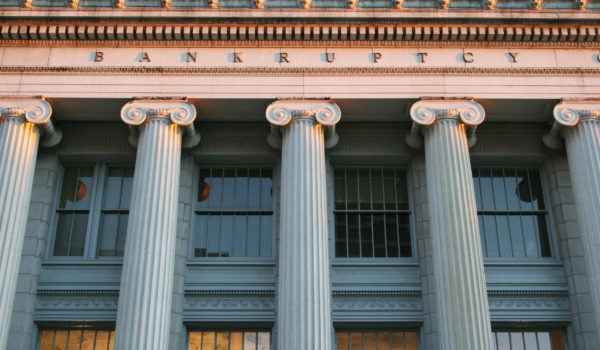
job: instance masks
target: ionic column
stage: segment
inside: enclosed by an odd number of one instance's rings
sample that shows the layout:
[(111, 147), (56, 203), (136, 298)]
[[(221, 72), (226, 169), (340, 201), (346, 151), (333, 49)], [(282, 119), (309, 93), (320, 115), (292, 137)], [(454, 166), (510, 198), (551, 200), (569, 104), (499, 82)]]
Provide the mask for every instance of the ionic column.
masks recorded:
[(137, 152), (123, 263), (116, 327), (115, 350), (167, 350), (170, 328), (176, 233), (177, 205), (183, 128), (189, 130), (188, 134), (192, 139), (191, 145), (200, 141), (193, 131), (193, 124), (196, 114), (194, 106), (182, 100), (138, 100), (126, 104), (121, 111), (121, 119), (131, 127), (133, 133), (130, 141), (137, 142)]
[(564, 136), (566, 147), (570, 173), (581, 234), (581, 239), (584, 250), (588, 281), (593, 302), (596, 332), (600, 335), (600, 100), (595, 101), (568, 101), (560, 103), (554, 108), (554, 117), (555, 121), (550, 132), (544, 135), (544, 142), (548, 147), (556, 149), (563, 144), (558, 136)]
[[(326, 199), (325, 154), (326, 143), (331, 146), (335, 143), (334, 125), (339, 121), (341, 114), (339, 107), (333, 103), (319, 100), (281, 100), (271, 104), (266, 111), (267, 120), (274, 126), (275, 132), (269, 140), (273, 146), (277, 143), (277, 126), (281, 127), (282, 139), (282, 156), (279, 245), (278, 307), (277, 322), (278, 332), (277, 349), (294, 350), (330, 350), (332, 341), (331, 302), (329, 268), (327, 213)], [(328, 143), (325, 139), (325, 129), (329, 130)]]
[(7, 342), (24, 239), (30, 200), (39, 139), (41, 133), (40, 126), (48, 132), (41, 144), (47, 146), (54, 146), (61, 140), (61, 133), (52, 126), (50, 119), (52, 110), (49, 104), (41, 99), (0, 99), (0, 349), (5, 349)]
[(440, 335), (440, 344), (442, 349), (481, 350), (491, 349), (491, 328), (476, 206), (469, 153), (468, 137), (477, 125), (483, 122), (485, 113), (482, 107), (473, 101), (463, 100), (421, 100), (412, 106), (410, 114), (415, 125), (407, 140), (412, 146), (416, 146), (416, 129), (420, 127), (425, 137), (424, 145), (425, 149), (428, 201), (433, 253), (434, 277), (436, 281), (436, 296)]

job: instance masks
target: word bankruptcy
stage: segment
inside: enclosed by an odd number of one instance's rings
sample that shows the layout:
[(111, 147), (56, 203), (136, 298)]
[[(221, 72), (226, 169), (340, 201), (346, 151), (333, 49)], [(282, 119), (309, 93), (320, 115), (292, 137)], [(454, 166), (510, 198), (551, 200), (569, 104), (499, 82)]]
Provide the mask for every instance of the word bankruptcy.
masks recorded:
[[(274, 62), (285, 64), (286, 63), (292, 63), (292, 54), (288, 52), (279, 52), (274, 55)], [(243, 52), (237, 51), (233, 51), (228, 54), (228, 61), (234, 63), (244, 63), (244, 59)], [(474, 52), (464, 51), (457, 56), (463, 63), (473, 63), (475, 60)], [(188, 51), (183, 54), (185, 62), (190, 63), (195, 63), (199, 61), (199, 56), (197, 51)], [(152, 62), (151, 52), (143, 51), (136, 56), (135, 60), (140, 63), (147, 62)], [(336, 52), (329, 52), (327, 51), (320, 54), (322, 61), (329, 63), (334, 63), (336, 59)], [(369, 61), (373, 63), (379, 63), (384, 57), (384, 52), (369, 52), (368, 57)], [(413, 55), (417, 63), (426, 63), (429, 55), (429, 52), (414, 52)], [(509, 61), (514, 63), (518, 62), (519, 51), (507, 51), (505, 54)], [(103, 62), (107, 54), (103, 51), (95, 51), (93, 58), (93, 62)]]

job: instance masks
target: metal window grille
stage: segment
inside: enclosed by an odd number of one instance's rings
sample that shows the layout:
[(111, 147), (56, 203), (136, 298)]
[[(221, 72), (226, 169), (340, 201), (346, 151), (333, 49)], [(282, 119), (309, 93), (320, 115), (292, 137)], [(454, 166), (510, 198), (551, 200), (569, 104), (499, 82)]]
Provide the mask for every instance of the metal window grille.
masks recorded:
[(101, 329), (83, 326), (73, 326), (64, 328), (50, 329), (44, 329), (40, 331), (39, 350), (113, 350), (114, 334), (114, 330)]
[(101, 212), (100, 227), (98, 242), (98, 256), (123, 256), (127, 226), (129, 208), (133, 181), (134, 167), (110, 167), (106, 178), (102, 208)]
[(521, 332), (507, 331), (506, 332), (498, 331), (493, 332), (493, 337), (494, 345), (496, 350), (566, 350), (564, 330), (554, 330), (552, 331), (525, 331)]
[(84, 252), (93, 187), (93, 179), (94, 167), (66, 167), (64, 173), (63, 182), (59, 205), (57, 210), (58, 214), (58, 218), (53, 255), (56, 256), (83, 256)]
[(207, 168), (200, 170), (200, 174), (196, 207), (196, 222), (194, 246), (194, 257), (272, 257), (272, 217), (273, 213), (272, 194), (272, 170), (263, 168)]
[(535, 169), (507, 168), (474, 168), (473, 176), (482, 246), (484, 256), (490, 258), (527, 258), (550, 257), (551, 251), (547, 223), (547, 211), (545, 207), (539, 172)]
[(188, 333), (189, 341), (188, 350), (270, 350), (271, 342), (271, 336), (270, 332), (252, 331), (193, 331)]
[(406, 173), (403, 169), (383, 168), (341, 168), (334, 171), (334, 206), (335, 228), (335, 256), (340, 258), (369, 257), (383, 258), (404, 257), (412, 257), (410, 226), (410, 215)]
[(418, 333), (415, 331), (377, 331), (369, 332), (354, 331), (350, 332), (336, 332), (337, 350), (418, 350)]

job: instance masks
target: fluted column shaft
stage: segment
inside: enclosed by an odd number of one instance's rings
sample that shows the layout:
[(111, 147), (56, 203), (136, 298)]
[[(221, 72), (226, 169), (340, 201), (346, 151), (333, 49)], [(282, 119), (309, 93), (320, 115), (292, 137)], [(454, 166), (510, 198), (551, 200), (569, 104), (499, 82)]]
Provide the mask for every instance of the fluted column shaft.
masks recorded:
[[(482, 122), (484, 117), (483, 110), (478, 104), (470, 101), (445, 102), (440, 105), (432, 101), (420, 101), (410, 110), (413, 120), (424, 125), (426, 167), (428, 199), (433, 247), (433, 259), (436, 288), (437, 309), (439, 316), (440, 342), (442, 349), (480, 350), (491, 349), (491, 328), (479, 231), (467, 135), (467, 123), (473, 126)], [(430, 121), (424, 123), (418, 111), (419, 107), (429, 109), (426, 114)]]
[(564, 102), (556, 106), (554, 110), (554, 116), (557, 123), (568, 128), (563, 129), (573, 190), (579, 225), (581, 232), (581, 237), (587, 271), (588, 281), (593, 302), (596, 332), (600, 335), (600, 118), (600, 100), (593, 103), (587, 101), (582, 103), (570, 102)]
[[(174, 117), (174, 111), (166, 109), (160, 110), (141, 107), (132, 102), (123, 108), (122, 117), (125, 122), (131, 125), (139, 125), (139, 137), (124, 256), (116, 327), (115, 350), (167, 350), (170, 330), (176, 234), (177, 206), (182, 139), (182, 131)], [(195, 109), (192, 116), (187, 118), (190, 125), (195, 117)]]
[[(283, 101), (279, 101), (272, 104), (267, 111), (267, 117), (272, 124), (283, 125), (281, 186), (279, 244), (278, 311), (277, 318), (278, 335), (277, 348), (289, 350), (330, 350), (332, 341), (331, 302), (329, 266), (326, 190), (324, 125), (334, 125), (339, 119), (339, 110), (336, 105), (322, 101), (304, 101), (298, 105)], [(331, 108), (330, 112), (336, 115), (323, 118), (319, 111), (312, 109), (323, 107)], [(276, 118), (283, 116), (284, 121)]]
[(34, 124), (49, 122), (51, 111), (50, 107), (44, 100), (0, 101), (0, 349), (6, 348), (11, 317), (25, 233), (40, 134), (40, 128)]

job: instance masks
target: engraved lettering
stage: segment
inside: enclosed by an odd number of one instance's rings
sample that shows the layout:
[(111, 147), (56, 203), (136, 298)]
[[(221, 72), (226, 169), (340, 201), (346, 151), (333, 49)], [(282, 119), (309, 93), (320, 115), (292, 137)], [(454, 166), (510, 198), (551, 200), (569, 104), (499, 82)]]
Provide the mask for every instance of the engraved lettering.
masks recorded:
[(94, 58), (94, 62), (102, 62), (104, 58), (103, 53), (102, 51), (96, 51), (95, 54)]
[(417, 55), (418, 59), (420, 63), (425, 63), (425, 57), (427, 57), (428, 53), (426, 52), (418, 52)]
[(281, 52), (280, 54), (280, 58), (279, 63), (290, 63), (290, 61), (288, 59), (288, 53), (286, 52)]
[(517, 61), (517, 57), (519, 53), (517, 52), (508, 52), (508, 54), (512, 57), (513, 61), (513, 63), (516, 63)]
[(147, 52), (143, 52), (143, 53), (140, 59), (139, 58), (139, 62), (151, 62), (151, 61)]
[(241, 52), (233, 52), (233, 62), (236, 63), (241, 63), (243, 62), (240, 56), (241, 54)]
[(335, 58), (335, 53), (330, 53), (326, 52), (325, 55), (326, 60), (329, 64), (330, 63), (334, 62)]
[(187, 62), (190, 62), (191, 59), (193, 62), (197, 62), (197, 52), (187, 52)]
[(374, 52), (373, 55), (373, 61), (374, 63), (378, 63), (378, 60), (382, 58), (382, 54), (379, 52)]
[(474, 62), (473, 53), (469, 52), (464, 52), (462, 56), (464, 62), (466, 63), (470, 63)]

